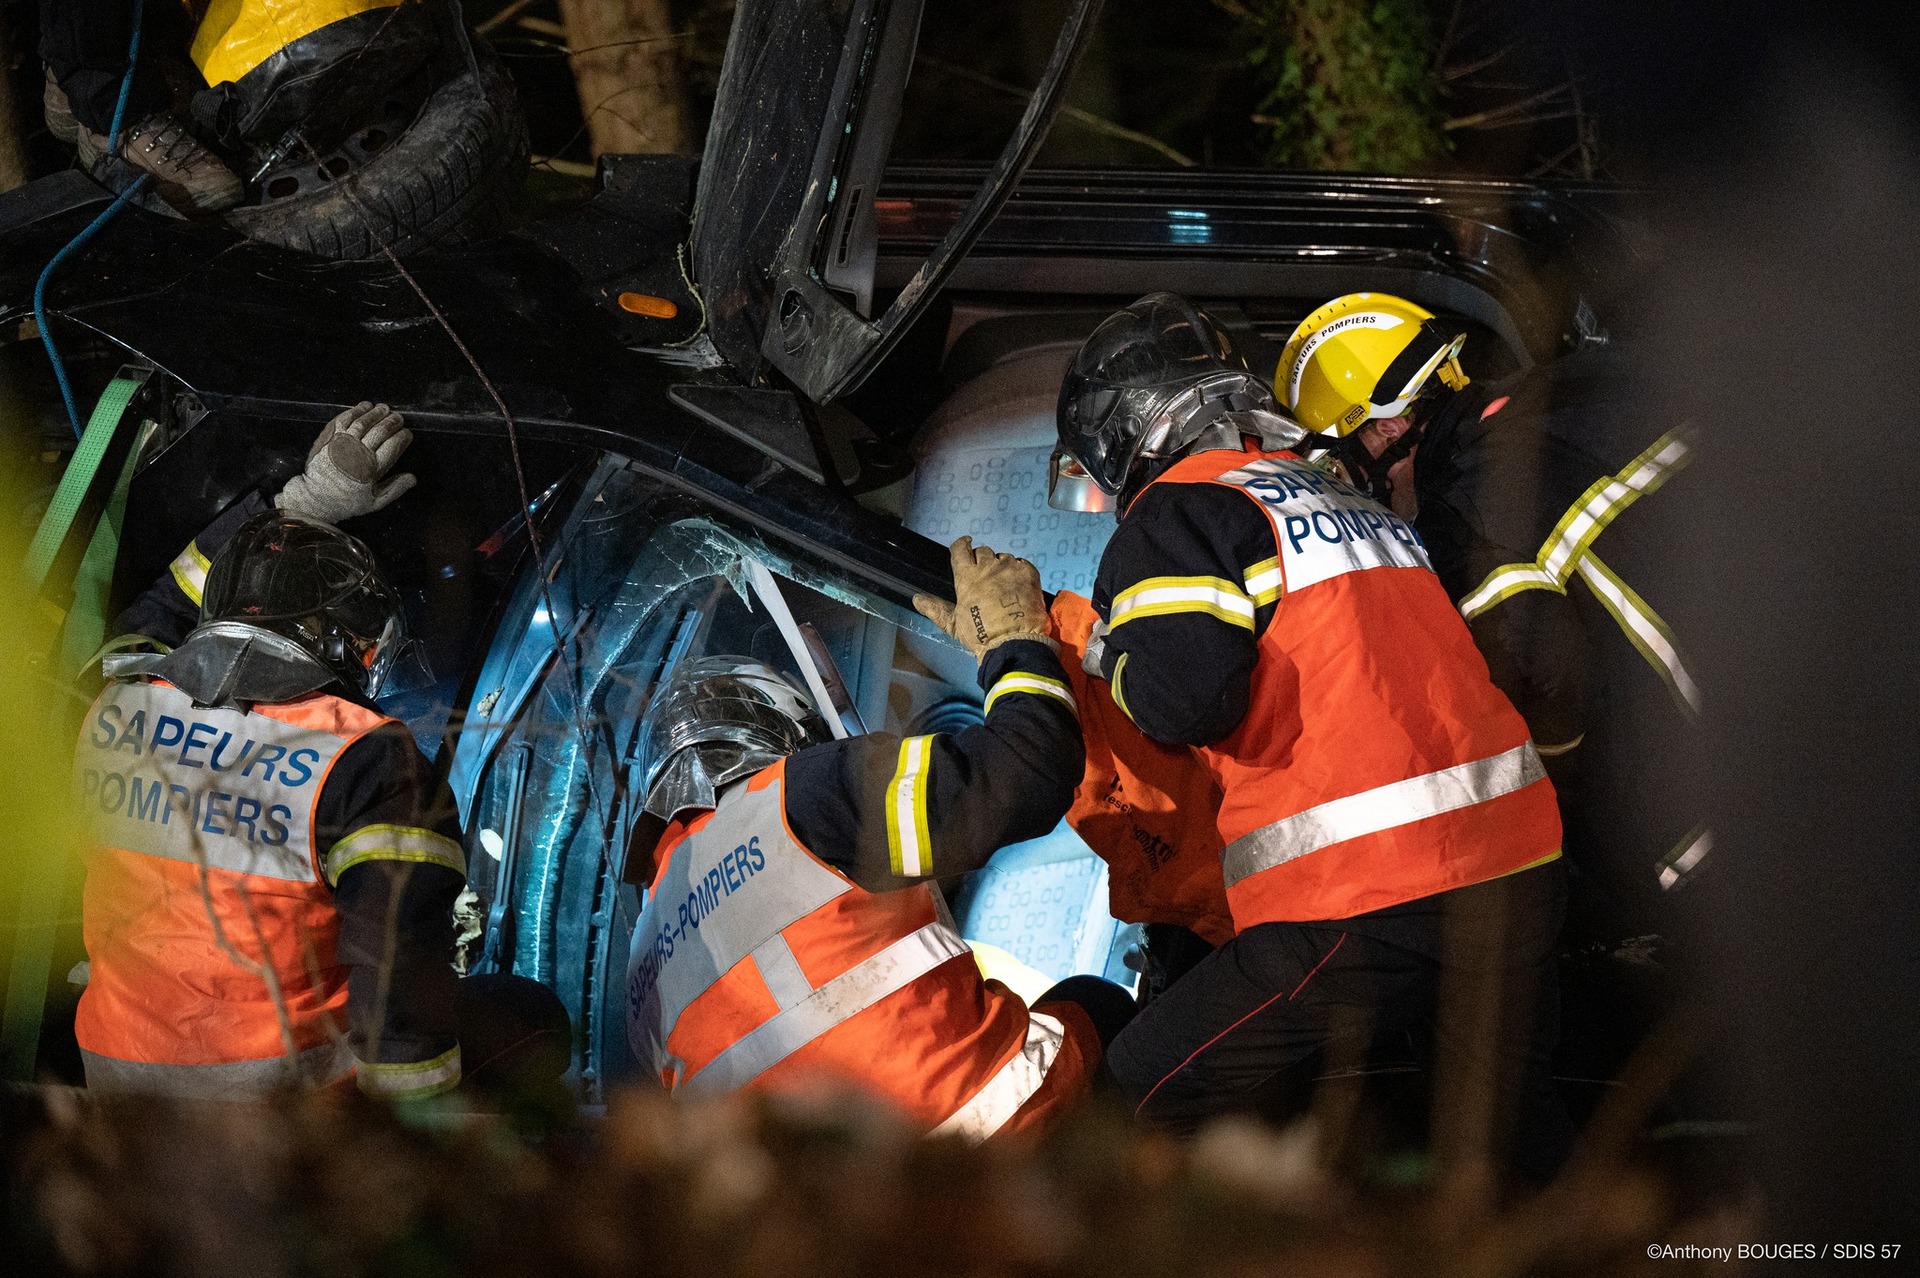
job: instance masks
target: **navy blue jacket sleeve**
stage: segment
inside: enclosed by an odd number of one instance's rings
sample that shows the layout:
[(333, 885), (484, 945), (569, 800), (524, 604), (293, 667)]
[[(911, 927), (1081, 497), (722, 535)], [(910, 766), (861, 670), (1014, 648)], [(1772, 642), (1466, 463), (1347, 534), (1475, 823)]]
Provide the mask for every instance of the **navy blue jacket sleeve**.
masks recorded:
[(978, 675), (987, 699), (985, 723), (956, 733), (911, 737), (882, 732), (806, 748), (788, 759), (786, 809), (792, 831), (811, 851), (872, 892), (979, 869), (1002, 846), (1047, 834), (1066, 813), (1085, 768), (1084, 748), (1071, 691), (1057, 657), (1047, 644), (1013, 640), (988, 653)]
[(1153, 740), (1175, 745), (1205, 745), (1230, 734), (1246, 715), (1259, 638), (1274, 614), (1277, 593), (1258, 591), (1258, 574), (1274, 565), (1278, 551), (1270, 521), (1242, 493), (1208, 483), (1151, 485), (1128, 509), (1102, 556), (1091, 602), (1109, 626), (1101, 672), (1112, 684), (1116, 704)]
[(403, 726), (390, 723), (367, 734), (343, 751), (328, 776), (317, 808), (315, 855), (325, 867), (350, 837), (355, 858), (333, 874), (336, 910), (340, 921), (337, 961), (348, 968), (348, 1039), (360, 1061), (390, 1064), (429, 1061), (450, 1051), (456, 1042), (453, 904), (466, 878), (447, 861), (460, 850), (460, 830), (453, 796)]

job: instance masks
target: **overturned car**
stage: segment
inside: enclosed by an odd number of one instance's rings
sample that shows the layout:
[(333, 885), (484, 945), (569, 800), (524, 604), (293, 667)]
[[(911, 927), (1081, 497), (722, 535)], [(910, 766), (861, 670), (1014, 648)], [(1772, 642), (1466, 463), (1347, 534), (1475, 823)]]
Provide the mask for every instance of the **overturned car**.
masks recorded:
[[(44, 546), (48, 595), (67, 607), (70, 659), (107, 640), (102, 619), (158, 575), (204, 524), (245, 493), (297, 473), (315, 431), (343, 405), (377, 397), (407, 415), (420, 491), (357, 526), (405, 597), (422, 660), (381, 703), (438, 754), (461, 808), (469, 871), (467, 967), (531, 975), (559, 993), (574, 1021), (574, 1081), (587, 1103), (639, 1072), (623, 1024), (624, 973), (640, 899), (619, 864), (637, 814), (641, 711), (679, 662), (727, 651), (824, 684), (848, 730), (939, 731), (980, 720), (971, 660), (906, 606), (913, 592), (949, 593), (943, 543), (962, 534), (1034, 561), (1048, 589), (1086, 592), (1112, 517), (1050, 509), (1046, 483), (1060, 377), (1073, 350), (1111, 308), (1155, 288), (1201, 298), (1266, 369), (1297, 320), (1330, 295), (1387, 290), (1464, 323), (1476, 375), (1499, 376), (1605, 335), (1596, 300), (1630, 244), (1604, 187), (1214, 172), (1042, 171), (1030, 168), (1099, 6), (1082, 0), (1001, 159), (986, 169), (887, 164), (920, 16), (918, 3), (741, 3), (704, 157), (604, 157), (593, 200), (500, 239), (388, 261), (333, 262), (137, 208), (122, 212), (47, 282), (45, 314), (84, 403), (100, 402), (65, 487), (72, 508)], [(994, 973), (1026, 993), (1076, 972), (1138, 982), (1140, 925), (1110, 914), (1106, 865), (1065, 825), (948, 890), (953, 916)], [(40, 272), (114, 195), (72, 172), (0, 197), (0, 325), (26, 339)], [(44, 386), (38, 346), (21, 340), (3, 353), (19, 380)]]

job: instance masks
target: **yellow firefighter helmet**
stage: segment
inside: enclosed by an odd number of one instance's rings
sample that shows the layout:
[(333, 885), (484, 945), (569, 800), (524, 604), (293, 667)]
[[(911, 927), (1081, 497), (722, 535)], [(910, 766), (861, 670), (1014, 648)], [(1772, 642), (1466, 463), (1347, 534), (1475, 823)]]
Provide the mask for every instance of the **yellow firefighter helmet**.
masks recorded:
[(1362, 292), (1343, 295), (1315, 309), (1294, 331), (1283, 350), (1276, 376), (1276, 391), (1283, 393), (1296, 419), (1314, 431), (1336, 437), (1348, 436), (1370, 420), (1402, 416), (1437, 374), (1442, 385), (1455, 390), (1468, 384), (1457, 360), (1466, 335), (1410, 301), (1383, 293)]

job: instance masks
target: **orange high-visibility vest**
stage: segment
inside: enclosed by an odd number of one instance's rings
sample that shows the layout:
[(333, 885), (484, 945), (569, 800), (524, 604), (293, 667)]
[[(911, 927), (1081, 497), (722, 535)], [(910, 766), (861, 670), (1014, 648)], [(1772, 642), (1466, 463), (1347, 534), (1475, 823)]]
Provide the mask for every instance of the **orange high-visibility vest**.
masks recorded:
[(315, 857), (314, 811), (329, 770), (349, 744), (390, 719), (338, 697), (320, 693), (251, 711), (197, 708), (186, 694), (164, 683), (110, 683), (90, 710), (76, 753), (76, 796), (91, 826), (83, 902), (83, 929), (90, 971), (75, 1026), (90, 1086), (194, 1096), (243, 1096), (285, 1085), (322, 1085), (352, 1073), (356, 1062), (344, 1039), (347, 970), (336, 961), (338, 922), (329, 885), (336, 876)]
[[(1277, 601), (1252, 674), (1249, 711), (1231, 735), (1198, 751), (1219, 781), (1223, 879), (1236, 926), (1346, 918), (1496, 877), (1559, 856), (1560, 826), (1555, 797), (1522, 718), (1491, 682), (1488, 668), (1442, 588), (1411, 525), (1288, 452), (1213, 450), (1182, 459), (1155, 483), (1216, 483), (1243, 493), (1271, 520), (1279, 554), (1245, 568), (1240, 580), (1148, 579), (1115, 598), (1108, 622), (1117, 632), (1131, 614), (1197, 606), (1252, 630), (1256, 607)], [(1117, 696), (1125, 703), (1124, 665), (1116, 673)]]
[(942, 920), (929, 885), (870, 894), (811, 853), (787, 828), (784, 760), (723, 792), (715, 809), (669, 826), (655, 851), (656, 869), (635, 934), (628, 978), (628, 1030), (634, 1051), (675, 1094), (702, 1094), (745, 1087), (778, 1088), (825, 1077), (850, 1083), (890, 1102), (932, 1132), (975, 1139), (1032, 1129), (1084, 1092), (1100, 1054), (1091, 1024), (1077, 1006), (1061, 1004), (1033, 1011), (997, 982), (984, 980), (965, 941)]
[(1217, 947), (1235, 934), (1220, 869), (1221, 839), (1214, 819), (1222, 793), (1204, 761), (1192, 749), (1153, 742), (1114, 704), (1108, 682), (1085, 673), (1082, 661), (1097, 615), (1088, 599), (1061, 591), (1050, 608), (1053, 637), (1062, 644), (1062, 661), (1077, 705), (1086, 748), (1086, 769), (1065, 820), (1108, 865), (1109, 911), (1126, 922), (1177, 924), (1192, 930)]

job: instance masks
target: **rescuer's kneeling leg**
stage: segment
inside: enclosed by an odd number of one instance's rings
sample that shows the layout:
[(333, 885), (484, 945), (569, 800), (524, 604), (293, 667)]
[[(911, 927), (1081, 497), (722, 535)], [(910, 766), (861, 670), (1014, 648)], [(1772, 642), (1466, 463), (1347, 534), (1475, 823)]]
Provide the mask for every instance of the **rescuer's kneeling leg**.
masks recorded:
[[(1045, 1073), (1034, 1075), (1030, 1093), (1006, 1122), (995, 1129), (995, 1136), (1031, 1136), (1053, 1127), (1083, 1101), (1100, 1076), (1106, 1049), (1134, 1012), (1133, 998), (1122, 988), (1100, 978), (1084, 975), (1067, 978), (1048, 989), (1030, 1009), (1027, 1047), (1023, 1055)], [(1050, 1051), (1034, 1052), (1036, 1040), (1055, 1039)]]
[(1042, 994), (1033, 1010), (1045, 1012), (1058, 1003), (1072, 1003), (1084, 1012), (1104, 1052), (1137, 1013), (1138, 1007), (1133, 998), (1123, 987), (1101, 978), (1089, 975), (1075, 975), (1057, 983)]
[[(1489, 1165), (1538, 1182), (1550, 1178), (1566, 1156), (1573, 1130), (1550, 1069), (1560, 1021), (1556, 945), (1566, 911), (1567, 875), (1564, 861), (1557, 861), (1444, 894), (1439, 1003), (1435, 1020), (1435, 1153), (1444, 1158), (1485, 1150)], [(1492, 1085), (1491, 1130), (1473, 1130), (1474, 1115), (1488, 1112), (1463, 1098)]]
[(508, 1098), (550, 1091), (561, 1081), (571, 1063), (572, 1031), (567, 1011), (558, 996), (546, 986), (529, 978), (503, 973), (468, 976), (458, 982), (458, 1017), (465, 1086), (471, 1089)]
[(1109, 1069), (1141, 1118), (1183, 1132), (1218, 1114), (1257, 1108), (1265, 1083), (1328, 1044), (1334, 1025), (1379, 1015), (1383, 1009), (1401, 1007), (1422, 980), (1431, 981), (1431, 964), (1405, 949), (1331, 924), (1267, 923), (1246, 930), (1201, 961), (1143, 1009), (1117, 1038), (1108, 1053)]

